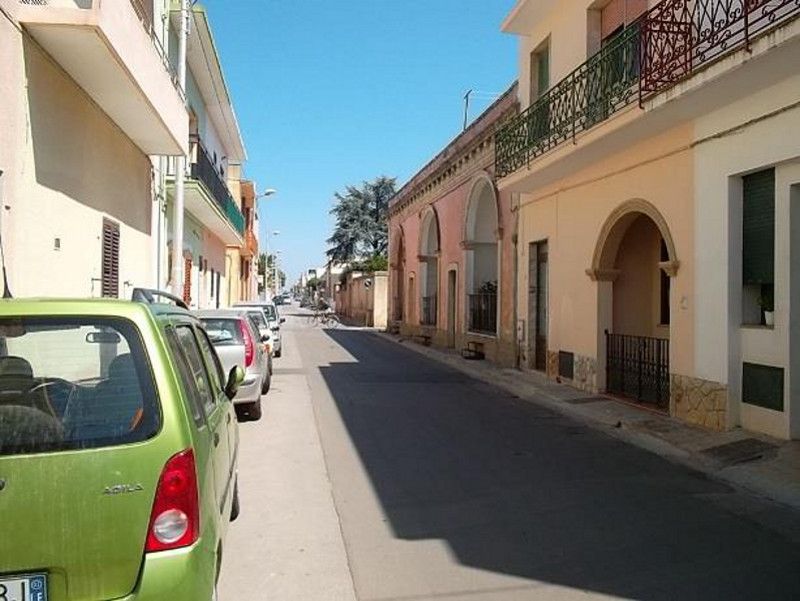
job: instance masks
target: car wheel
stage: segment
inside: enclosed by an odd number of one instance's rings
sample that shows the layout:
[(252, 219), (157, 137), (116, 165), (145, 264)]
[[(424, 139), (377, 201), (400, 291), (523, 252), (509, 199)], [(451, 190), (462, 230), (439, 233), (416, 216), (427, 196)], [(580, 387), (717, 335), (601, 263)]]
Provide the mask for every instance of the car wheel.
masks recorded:
[(281, 357), (282, 353), (282, 348), (275, 351), (274, 356), (277, 358)]
[(246, 405), (246, 410), (250, 421), (257, 421), (261, 419), (262, 413), (261, 398), (257, 401)]
[(262, 396), (263, 395), (267, 394), (270, 389), (271, 385), (271, 371), (269, 369), (262, 383), (261, 392)]
[(237, 403), (234, 407), (236, 413), (237, 421), (240, 422), (246, 421), (248, 413), (247, 412), (247, 407)]
[(231, 522), (235, 521), (239, 517), (240, 513), (240, 503), (238, 489), (238, 478), (234, 486), (232, 506), (231, 510), (230, 519)]

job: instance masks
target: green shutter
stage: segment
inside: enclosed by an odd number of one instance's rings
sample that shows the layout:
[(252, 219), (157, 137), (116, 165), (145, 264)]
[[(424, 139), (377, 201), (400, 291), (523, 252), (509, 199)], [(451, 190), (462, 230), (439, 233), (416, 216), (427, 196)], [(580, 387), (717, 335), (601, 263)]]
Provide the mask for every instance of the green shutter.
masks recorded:
[(742, 402), (781, 412), (784, 408), (784, 370), (781, 368), (744, 362), (742, 372)]
[(546, 47), (537, 54), (538, 96), (542, 96), (550, 87), (549, 67), (549, 47)]
[(743, 177), (743, 227), (742, 268), (743, 284), (774, 284), (775, 212), (775, 173), (773, 168)]

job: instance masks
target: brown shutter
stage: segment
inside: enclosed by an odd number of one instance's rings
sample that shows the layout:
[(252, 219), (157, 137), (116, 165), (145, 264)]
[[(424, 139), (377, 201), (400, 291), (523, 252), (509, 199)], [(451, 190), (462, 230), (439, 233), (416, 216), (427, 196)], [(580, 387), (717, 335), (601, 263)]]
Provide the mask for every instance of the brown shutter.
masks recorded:
[(119, 224), (107, 219), (103, 219), (102, 240), (101, 279), (101, 295), (105, 297), (119, 298), (119, 255), (120, 233)]
[(184, 258), (184, 280), (183, 295), (183, 299), (188, 305), (191, 301), (191, 280), (192, 258)]
[(612, 0), (609, 4), (602, 9), (601, 14), (601, 35), (603, 39), (607, 38), (610, 34), (620, 27), (624, 25), (625, 17), (625, 0)]

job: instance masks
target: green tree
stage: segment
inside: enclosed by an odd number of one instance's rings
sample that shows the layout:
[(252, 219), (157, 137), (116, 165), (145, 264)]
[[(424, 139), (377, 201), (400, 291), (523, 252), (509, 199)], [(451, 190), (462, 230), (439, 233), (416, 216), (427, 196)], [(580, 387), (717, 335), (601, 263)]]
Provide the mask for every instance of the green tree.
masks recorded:
[(343, 193), (334, 193), (335, 204), (331, 212), (336, 222), (332, 235), (327, 241), (329, 248), (326, 255), (333, 262), (346, 263), (361, 259), (385, 256), (388, 249), (388, 231), (387, 226), (389, 202), (396, 192), (396, 179), (385, 176), (381, 176), (370, 182), (364, 182), (360, 187), (348, 186)]

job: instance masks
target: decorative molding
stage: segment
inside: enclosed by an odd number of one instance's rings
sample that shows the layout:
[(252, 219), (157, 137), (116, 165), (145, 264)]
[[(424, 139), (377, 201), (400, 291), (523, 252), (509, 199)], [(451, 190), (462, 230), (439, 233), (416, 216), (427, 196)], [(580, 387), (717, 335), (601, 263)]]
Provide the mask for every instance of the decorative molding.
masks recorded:
[(591, 265), (587, 273), (591, 272), (600, 273), (606, 271), (614, 271), (613, 266), (619, 245), (630, 223), (639, 215), (645, 215), (656, 225), (666, 246), (669, 260), (664, 263), (676, 271), (680, 263), (677, 256), (675, 245), (665, 218), (652, 203), (642, 199), (631, 199), (621, 204), (612, 211), (604, 223), (600, 231), (595, 248)]
[(680, 261), (675, 260), (673, 261), (666, 261), (658, 263), (659, 268), (663, 270), (666, 275), (670, 277), (675, 277), (680, 266)]
[(622, 272), (617, 269), (605, 269), (589, 268), (584, 271), (592, 281), (605, 281), (614, 282), (620, 274)]

